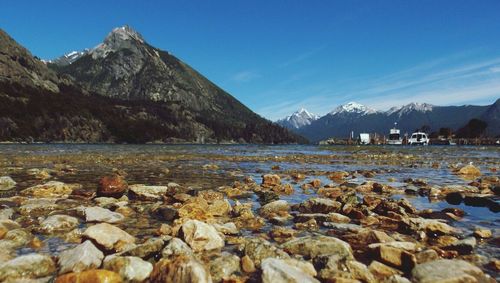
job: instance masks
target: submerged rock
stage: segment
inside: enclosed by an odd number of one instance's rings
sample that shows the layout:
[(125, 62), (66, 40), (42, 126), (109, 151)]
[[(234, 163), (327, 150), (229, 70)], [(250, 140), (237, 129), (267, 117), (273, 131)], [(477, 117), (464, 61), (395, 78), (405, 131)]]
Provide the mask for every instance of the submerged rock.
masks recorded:
[(267, 258), (262, 261), (261, 267), (262, 271), (262, 283), (290, 283), (294, 282), (298, 283), (307, 282), (315, 282), (319, 283), (319, 281), (313, 277), (297, 267), (293, 266), (289, 264), (285, 261), (281, 259), (271, 258)]
[(48, 276), (53, 275), (56, 271), (56, 266), (54, 262), (50, 256), (38, 254), (30, 254), (26, 255), (23, 255), (10, 260), (0, 265), (0, 282), (3, 282), (22, 278), (25, 279), (34, 279)]
[(66, 215), (52, 215), (43, 220), (40, 224), (39, 231), (46, 234), (66, 232), (70, 231), (77, 227), (79, 223), (78, 219), (74, 217)]
[(285, 259), (290, 257), (286, 252), (280, 249), (269, 242), (263, 239), (259, 238), (253, 238), (251, 239), (245, 239), (242, 249), (244, 254), (249, 257), (255, 266), (259, 267), (263, 259), (270, 258), (278, 258)]
[(185, 242), (189, 244), (194, 251), (204, 251), (216, 249), (224, 247), (224, 240), (213, 226), (197, 220), (189, 220), (182, 225), (182, 236)]
[(79, 272), (100, 267), (101, 264), (104, 257), (103, 253), (93, 245), (91, 241), (88, 240), (72, 249), (61, 252), (58, 259), (59, 269), (60, 274), (71, 272)]
[(235, 273), (240, 273), (240, 259), (238, 256), (225, 252), (222, 253), (222, 254), (214, 259), (211, 259), (209, 265), (210, 273), (212, 278), (215, 282), (219, 282)]
[(161, 254), (163, 258), (170, 259), (174, 258), (181, 255), (185, 255), (189, 256), (193, 255), (193, 250), (184, 242), (180, 239), (178, 238), (172, 238), (162, 251)]
[(463, 167), (458, 170), (458, 174), (462, 175), (471, 176), (480, 176), (481, 174), (480, 170), (478, 168), (471, 164), (470, 164)]

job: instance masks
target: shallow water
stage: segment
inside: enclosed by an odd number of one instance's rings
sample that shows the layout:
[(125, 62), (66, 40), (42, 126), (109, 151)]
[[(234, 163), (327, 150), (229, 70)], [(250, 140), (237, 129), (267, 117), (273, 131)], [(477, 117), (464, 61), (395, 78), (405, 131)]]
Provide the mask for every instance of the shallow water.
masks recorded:
[[(450, 224), (463, 230), (464, 235), (470, 234), (472, 229), (478, 226), (490, 228), (497, 238), (500, 231), (500, 216), (486, 207), (471, 207), (464, 204), (452, 205), (442, 201), (430, 200), (426, 197), (405, 195), (403, 189), (407, 184), (404, 179), (423, 179), (430, 185), (464, 185), (472, 182), (452, 174), (451, 167), (462, 166), (471, 162), (480, 168), (484, 176), (498, 176), (500, 168), (500, 147), (446, 146), (410, 147), (396, 146), (334, 146), (288, 145), (281, 146), (237, 145), (127, 145), (43, 144), (27, 145), (5, 144), (0, 146), (0, 176), (9, 175), (18, 182), (16, 190), (20, 190), (32, 185), (41, 183), (41, 181), (26, 173), (27, 169), (40, 168), (52, 169), (58, 166), (65, 166), (73, 168), (74, 172), (56, 175), (51, 180), (82, 184), (85, 188), (92, 190), (96, 188), (98, 178), (115, 170), (121, 170), (127, 173), (126, 178), (129, 184), (142, 183), (154, 185), (163, 185), (173, 181), (197, 189), (213, 189), (248, 176), (259, 182), (263, 173), (273, 172), (286, 175), (294, 171), (304, 172), (308, 178), (298, 183), (288, 178), (283, 181), (292, 184), (295, 190), (293, 195), (280, 197), (291, 203), (298, 203), (316, 194), (314, 190), (303, 191), (300, 185), (318, 177), (324, 184), (331, 183), (325, 173), (340, 170), (351, 172), (366, 170), (376, 170), (375, 176), (367, 178), (360, 174), (347, 181), (360, 184), (366, 181), (373, 181), (401, 188), (401, 194), (392, 195), (393, 198), (406, 198), (414, 204), (416, 208), (439, 210), (449, 207), (458, 207), (466, 212), (465, 218)], [(500, 253), (500, 248), (493, 242), (479, 245), (477, 252), (493, 258)], [(216, 164), (218, 169), (202, 169), (205, 164)], [(246, 199), (255, 202), (255, 210), (259, 207), (256, 195)], [(49, 249), (57, 249), (58, 241), (51, 240)], [(14, 192), (3, 193), (3, 196), (14, 196)]]

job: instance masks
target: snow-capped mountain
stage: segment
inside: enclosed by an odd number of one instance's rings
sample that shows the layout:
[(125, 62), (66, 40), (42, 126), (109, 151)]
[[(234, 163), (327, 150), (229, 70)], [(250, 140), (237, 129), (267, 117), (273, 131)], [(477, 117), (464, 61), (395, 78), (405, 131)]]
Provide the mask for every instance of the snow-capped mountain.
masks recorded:
[(297, 129), (310, 124), (319, 118), (319, 116), (311, 113), (306, 110), (307, 109), (302, 108), (301, 109), (295, 112), (283, 119), (278, 120), (277, 123), (287, 128), (293, 129)]
[(473, 106), (469, 105), (459, 106), (436, 106), (426, 103), (417, 103), (413, 102), (403, 106), (393, 107), (386, 111), (377, 111), (373, 109), (355, 102), (351, 102), (344, 105), (339, 106), (333, 111), (307, 125), (297, 128), (289, 128), (315, 142), (332, 137), (348, 137), (352, 131), (357, 135), (362, 132), (377, 133), (382, 135), (386, 134), (396, 121), (400, 130), (405, 133), (410, 133), (424, 126), (429, 127), (431, 132), (436, 131), (443, 127), (447, 127), (456, 130), (466, 124), (471, 118), (479, 118), (491, 124), (488, 129), (491, 133), (500, 133), (500, 127), (496, 127), (495, 115), (485, 114), (487, 109), (492, 113), (498, 113), (498, 110), (492, 106)]
[(354, 102), (349, 102), (349, 103), (342, 105), (339, 106), (329, 113), (330, 115), (334, 115), (344, 113), (348, 113), (363, 114), (361, 115), (376, 113), (377, 111), (364, 105)]
[(417, 103), (413, 102), (406, 105), (404, 105), (400, 107), (393, 107), (389, 109), (389, 110), (385, 112), (387, 115), (391, 115), (395, 113), (397, 113), (400, 117), (405, 114), (409, 113), (413, 111), (423, 112), (424, 113), (430, 111), (432, 111), (434, 106), (430, 104), (426, 103)]

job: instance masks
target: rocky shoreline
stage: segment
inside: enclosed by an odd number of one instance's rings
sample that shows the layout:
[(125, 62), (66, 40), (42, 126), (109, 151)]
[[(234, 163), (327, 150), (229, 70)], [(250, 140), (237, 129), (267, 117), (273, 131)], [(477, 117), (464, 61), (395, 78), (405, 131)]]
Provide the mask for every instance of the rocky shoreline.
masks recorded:
[[(85, 156), (95, 162), (67, 156), (19, 157), (7, 156), (1, 163), (0, 188), (5, 195), (0, 201), (0, 282), (138, 282), (496, 282), (500, 268), (500, 259), (478, 253), (478, 247), (485, 245), (498, 247), (499, 237), (496, 230), (478, 226), (471, 230), (464, 229), (459, 225), (467, 212), (455, 207), (448, 207), (441, 210), (417, 209), (409, 199), (417, 194), (440, 202), (461, 203), (485, 207), (494, 212), (499, 212), (500, 181), (496, 174), (497, 160), (489, 160), (487, 168), (465, 165), (447, 168), (452, 174), (470, 180), (468, 185), (432, 185), (424, 179), (404, 178), (404, 189), (390, 185), (393, 180), (378, 182), (368, 179), (384, 171), (380, 169), (344, 171), (340, 170), (318, 171), (282, 169), (279, 161), (307, 162), (308, 158), (316, 158), (316, 162), (331, 160), (331, 156), (245, 157), (209, 156), (178, 154), (174, 156), (140, 156), (131, 161), (121, 156)], [(180, 160), (186, 160), (198, 168), (203, 181), (198, 187), (190, 182), (166, 182), (136, 183), (133, 168), (144, 165), (166, 180), (168, 175), (193, 174)], [(277, 160), (271, 170), (250, 175), (237, 170), (226, 170), (220, 162), (234, 163), (235, 159)], [(82, 164), (107, 167), (109, 172), (93, 178), (84, 177), (88, 172)], [(50, 168), (28, 168), (43, 159), (52, 162)], [(358, 157), (358, 152), (341, 158), (347, 162)], [(370, 163), (378, 163), (383, 157), (371, 155)], [(400, 165), (409, 160), (414, 163), (419, 160), (409, 158), (396, 160)], [(357, 177), (367, 178), (361, 183), (352, 182)], [(403, 177), (389, 171), (395, 180)], [(430, 169), (442, 165), (430, 163)], [(170, 168), (163, 167), (166, 159)], [(302, 198), (294, 198), (300, 191)], [(487, 169), (494, 174), (483, 174)]]

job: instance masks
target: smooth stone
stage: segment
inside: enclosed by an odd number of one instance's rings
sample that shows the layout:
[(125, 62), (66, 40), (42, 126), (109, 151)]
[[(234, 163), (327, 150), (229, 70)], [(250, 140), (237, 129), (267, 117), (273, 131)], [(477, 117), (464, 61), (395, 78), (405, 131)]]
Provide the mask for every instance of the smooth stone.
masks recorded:
[(185, 242), (189, 244), (192, 249), (196, 252), (201, 251), (206, 251), (210, 250), (217, 249), (224, 247), (224, 240), (213, 226), (197, 220), (187, 220), (182, 226), (182, 237)]
[(56, 271), (56, 266), (54, 262), (51, 257), (47, 255), (35, 254), (29, 254), (25, 255), (19, 256), (4, 263), (0, 265), (0, 282), (23, 278), (24, 279), (34, 279), (48, 276), (54, 274)]
[(369, 271), (378, 279), (388, 278), (389, 277), (395, 275), (401, 275), (404, 273), (403, 272), (399, 270), (374, 260), (375, 261), (372, 261), (368, 267)]
[(86, 220), (86, 222), (104, 222), (112, 224), (115, 223), (122, 222), (125, 218), (122, 214), (115, 212), (112, 211), (108, 209), (96, 206), (92, 207), (88, 207), (84, 208), (84, 212)]
[(225, 252), (222, 253), (222, 254), (214, 259), (211, 259), (209, 263), (209, 268), (212, 279), (216, 282), (219, 282), (233, 274), (241, 272), (240, 265), (240, 259), (238, 256)]
[(169, 259), (174, 258), (177, 256), (184, 255), (190, 256), (193, 255), (193, 250), (185, 242), (178, 238), (172, 238), (168, 243), (163, 249), (161, 253), (163, 258)]
[(480, 169), (475, 166), (471, 164), (469, 164), (459, 169), (458, 174), (462, 175), (473, 176), (480, 176), (481, 174)]
[(417, 265), (411, 272), (413, 282), (418, 283), (450, 282), (489, 282), (493, 280), (482, 272), (481, 269), (463, 260), (457, 260), (439, 259), (441, 260), (432, 261)]
[(267, 258), (262, 261), (261, 267), (262, 271), (262, 283), (301, 283), (310, 282), (319, 283), (319, 281), (310, 275), (306, 273), (300, 269), (287, 263), (281, 259), (271, 258)]
[(11, 208), (0, 209), (0, 220), (10, 220), (14, 214), (14, 210)]
[(246, 255), (241, 258), (241, 267), (244, 272), (248, 273), (252, 273), (256, 271), (255, 265), (251, 258), (247, 255)]
[(141, 200), (161, 200), (164, 195), (168, 192), (169, 188), (169, 186), (149, 186), (141, 184), (135, 184), (137, 185), (133, 185), (129, 186), (129, 192), (131, 193), (134, 198)]
[(275, 200), (277, 201), (270, 202), (261, 207), (259, 210), (260, 215), (264, 217), (269, 218), (278, 215), (280, 215), (280, 213), (287, 212), (290, 210), (290, 206), (287, 201), (283, 200)]
[(11, 189), (15, 187), (17, 183), (9, 176), (1, 176), (0, 179), (0, 191), (10, 190)]
[(382, 262), (388, 264), (397, 268), (401, 270), (409, 272), (416, 265), (417, 261), (414, 255), (402, 249), (396, 248), (386, 245), (380, 245), (375, 249), (375, 253), (378, 259)]
[(66, 184), (62, 182), (55, 181), (51, 181), (41, 185), (37, 185), (23, 190), (19, 193), (22, 196), (26, 196), (40, 198), (66, 198), (71, 194), (74, 189), (81, 187), (80, 185)]
[(326, 222), (339, 223), (349, 223), (351, 219), (348, 217), (338, 213), (332, 212), (327, 214), (319, 213), (305, 213), (296, 215), (294, 219), (295, 222), (306, 222), (310, 220), (310, 219), (314, 219), (320, 224), (322, 224)]
[(115, 272), (107, 270), (101, 269), (93, 269), (77, 273), (70, 273), (57, 277), (54, 283), (85, 283), (89, 282), (96, 283), (122, 283), (123, 281), (120, 275)]
[(335, 254), (346, 258), (352, 259), (353, 257), (351, 248), (349, 244), (337, 238), (326, 236), (317, 235), (313, 236), (308, 236), (295, 239), (289, 241), (282, 244), (281, 247), (287, 252), (291, 254), (297, 255), (302, 255), (308, 258), (314, 258), (321, 255), (331, 255)]
[(77, 218), (71, 216), (65, 215), (51, 215), (41, 222), (38, 230), (42, 233), (49, 234), (54, 233), (58, 233), (67, 232), (72, 230), (78, 226), (79, 222)]
[(187, 283), (191, 283), (195, 282), (200, 283), (212, 283), (212, 279), (210, 274), (202, 263), (190, 256), (183, 255), (175, 257), (171, 260), (167, 259), (162, 259), (154, 265), (153, 271), (150, 277), (150, 282), (166, 282)]
[(88, 227), (82, 235), (93, 240), (98, 244), (109, 250), (117, 250), (121, 249), (123, 245), (128, 244), (132, 244), (135, 242), (135, 238), (126, 232), (119, 228), (115, 226), (105, 223), (101, 223)]
[(389, 241), (391, 242), (378, 243), (374, 243), (367, 246), (371, 249), (375, 249), (381, 246), (389, 246), (395, 248), (402, 249), (404, 250), (413, 252), (417, 250), (417, 246), (415, 243), (411, 242)]
[(59, 270), (59, 274), (71, 272), (81, 272), (86, 270), (93, 269), (100, 267), (103, 259), (104, 255), (101, 251), (94, 246), (91, 241), (88, 240), (72, 249), (66, 250), (60, 253), (58, 258)]
[(128, 185), (124, 178), (118, 175), (113, 175), (111, 176), (105, 176), (100, 179), (97, 190), (97, 195), (104, 197), (113, 197), (118, 198), (125, 194), (128, 188)]
[(145, 261), (138, 257), (128, 256), (112, 256), (107, 257), (104, 261), (103, 266), (104, 269), (113, 271), (121, 275), (124, 280), (128, 282), (142, 282), (148, 278), (151, 273), (153, 269), (153, 265), (149, 262)]

